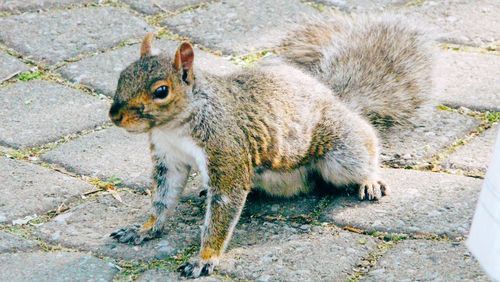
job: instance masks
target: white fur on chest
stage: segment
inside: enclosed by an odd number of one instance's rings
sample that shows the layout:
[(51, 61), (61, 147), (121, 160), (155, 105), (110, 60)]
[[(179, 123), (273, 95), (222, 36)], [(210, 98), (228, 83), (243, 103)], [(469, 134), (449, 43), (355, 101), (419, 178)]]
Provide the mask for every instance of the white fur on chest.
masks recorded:
[(166, 162), (167, 165), (172, 165), (183, 164), (188, 165), (200, 172), (204, 186), (208, 186), (209, 180), (207, 165), (207, 157), (203, 148), (196, 144), (192, 137), (188, 134), (186, 130), (181, 128), (177, 129), (155, 128), (151, 134), (151, 141), (155, 147), (155, 154)]

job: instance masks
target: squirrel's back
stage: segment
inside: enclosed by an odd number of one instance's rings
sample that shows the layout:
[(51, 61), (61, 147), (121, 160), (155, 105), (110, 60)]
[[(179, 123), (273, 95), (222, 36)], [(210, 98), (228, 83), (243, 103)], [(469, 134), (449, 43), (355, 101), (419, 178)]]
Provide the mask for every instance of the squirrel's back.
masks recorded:
[(307, 70), (330, 87), (347, 105), (376, 123), (382, 122), (386, 124), (407, 122), (412, 116), (417, 108), (426, 100), (431, 88), (431, 52), (428, 44), (421, 32), (411, 28), (399, 20), (388, 16), (378, 18), (363, 16), (357, 17), (337, 16), (327, 20), (312, 20), (301, 28), (291, 32), (282, 43), (281, 57)]

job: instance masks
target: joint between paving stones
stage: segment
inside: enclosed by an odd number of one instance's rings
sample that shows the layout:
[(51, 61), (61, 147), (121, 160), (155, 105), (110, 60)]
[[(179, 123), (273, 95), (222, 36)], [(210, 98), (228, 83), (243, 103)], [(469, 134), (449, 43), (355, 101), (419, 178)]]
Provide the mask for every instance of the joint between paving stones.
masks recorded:
[(121, 269), (119, 273), (115, 277), (114, 281), (120, 281), (124, 280), (128, 281), (137, 279), (139, 275), (149, 270), (164, 269), (172, 272), (176, 272), (178, 267), (187, 262), (198, 250), (198, 246), (194, 244), (187, 247), (178, 252), (176, 255), (170, 256), (166, 258), (160, 259), (156, 259), (152, 261), (148, 262), (144, 262), (127, 260), (117, 260), (116, 263)]
[(381, 258), (391, 249), (399, 242), (394, 242), (383, 242), (377, 245), (376, 246), (374, 251), (370, 252), (367, 256), (363, 257), (360, 261), (353, 269), (355, 271), (345, 280), (351, 282), (358, 281), (366, 275), (369, 271), (371, 269), (376, 266), (377, 262)]
[(456, 52), (471, 53), (477, 53), (482, 54), (495, 55), (500, 56), (500, 41), (497, 41), (480, 47), (460, 44), (444, 42), (438, 44), (438, 47), (442, 49)]
[(57, 7), (57, 6), (44, 9), (37, 8), (36, 10), (22, 9), (23, 10), (13, 11), (4, 11), (0, 12), (0, 18), (5, 17), (20, 15), (26, 13), (42, 13), (50, 11), (64, 11), (78, 9), (89, 7), (98, 7), (103, 5), (101, 4), (93, 2), (89, 3), (83, 3), (79, 4), (77, 3), (73, 3), (68, 5)]
[[(483, 112), (479, 111), (474, 111), (463, 107), (453, 108), (446, 106), (437, 106), (442, 110), (450, 111), (475, 118), (481, 122), (477, 127), (473, 129), (466, 135), (461, 138), (457, 139), (452, 143), (430, 158), (428, 163), (430, 164), (426, 169), (435, 172), (442, 172), (452, 174), (449, 170), (442, 168), (442, 162), (450, 155), (461, 147), (472, 141), (473, 139), (477, 137), (486, 130), (488, 130), (500, 121), (500, 112), (493, 112), (487, 111)], [(483, 178), (485, 174), (478, 174), (471, 174), (470, 177)], [(461, 172), (458, 170), (454, 170), (454, 172)], [(425, 169), (425, 167), (416, 169)], [(463, 175), (470, 176), (465, 174)]]

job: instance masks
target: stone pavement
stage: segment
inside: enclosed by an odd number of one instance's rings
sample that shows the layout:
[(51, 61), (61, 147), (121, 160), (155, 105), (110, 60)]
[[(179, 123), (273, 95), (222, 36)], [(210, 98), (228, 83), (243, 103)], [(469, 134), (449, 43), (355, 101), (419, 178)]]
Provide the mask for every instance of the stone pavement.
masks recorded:
[(222, 264), (213, 276), (198, 281), (382, 281), (488, 281), (464, 244), (498, 128), (500, 111), (500, 2), (485, 0), (470, 1), (390, 0), (328, 0), (306, 1), (295, 0), (217, 1), (191, 0), (28, 0), (0, 2), (0, 140), (0, 281), (174, 281), (180, 279), (175, 269), (197, 251), (204, 208), (196, 174), (190, 180), (175, 217), (171, 218), (164, 236), (139, 246), (118, 244), (108, 237), (110, 232), (122, 226), (142, 221), (147, 209), (151, 167), (146, 136), (129, 134), (109, 124), (107, 112), (121, 70), (139, 56), (138, 42), (147, 31), (157, 31), (156, 47), (163, 52), (173, 52), (180, 40), (188, 39), (197, 46), (197, 69), (225, 75), (243, 65), (251, 64), (272, 51), (281, 38), (305, 17), (324, 16), (330, 13), (390, 12), (399, 14), (428, 31), (436, 46), (434, 104), (421, 110), (411, 126), (382, 131), (384, 174), (394, 193), (377, 203), (359, 202), (347, 191), (335, 194), (316, 194), (290, 199), (276, 199), (257, 194), (251, 195)]

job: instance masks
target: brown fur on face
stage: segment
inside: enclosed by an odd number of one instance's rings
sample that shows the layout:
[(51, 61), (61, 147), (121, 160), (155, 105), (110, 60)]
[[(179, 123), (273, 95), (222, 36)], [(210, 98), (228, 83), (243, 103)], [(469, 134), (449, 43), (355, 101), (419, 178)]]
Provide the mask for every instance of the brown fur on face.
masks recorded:
[[(151, 56), (149, 52), (151, 42), (148, 40), (149, 34), (144, 41), (141, 51), (141, 58), (122, 71), (109, 115), (112, 121), (117, 125), (122, 127), (131, 132), (145, 132), (156, 126), (164, 124), (173, 119), (186, 108), (188, 96), (191, 92), (194, 76), (191, 66), (192, 66), (193, 54), (188, 52), (191, 46), (188, 42), (181, 46), (173, 58), (167, 55)], [(168, 90), (168, 94), (166, 98), (160, 99), (154, 96), (155, 90), (164, 85)], [(185, 64), (186, 56), (191, 56), (186, 59), (191, 60), (191, 64)]]

